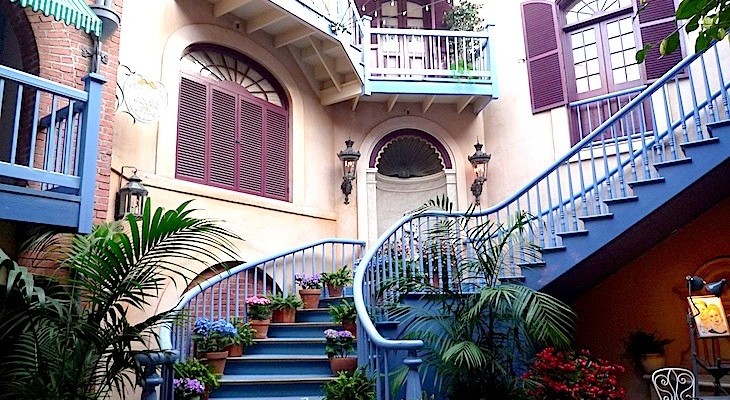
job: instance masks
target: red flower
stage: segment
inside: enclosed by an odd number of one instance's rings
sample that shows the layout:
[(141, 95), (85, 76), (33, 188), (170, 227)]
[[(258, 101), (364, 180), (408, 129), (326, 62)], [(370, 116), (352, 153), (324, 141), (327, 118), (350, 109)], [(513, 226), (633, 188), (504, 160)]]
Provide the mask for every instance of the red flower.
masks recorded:
[(529, 371), (523, 375), (523, 379), (529, 379), (538, 383), (537, 387), (528, 391), (528, 395), (535, 399), (568, 400), (584, 400), (588, 399), (603, 400), (625, 400), (625, 390), (617, 385), (617, 379), (615, 375), (624, 371), (623, 366), (611, 364), (604, 360), (592, 358), (588, 350), (582, 350), (578, 352), (564, 352), (551, 348), (546, 348), (538, 353)]

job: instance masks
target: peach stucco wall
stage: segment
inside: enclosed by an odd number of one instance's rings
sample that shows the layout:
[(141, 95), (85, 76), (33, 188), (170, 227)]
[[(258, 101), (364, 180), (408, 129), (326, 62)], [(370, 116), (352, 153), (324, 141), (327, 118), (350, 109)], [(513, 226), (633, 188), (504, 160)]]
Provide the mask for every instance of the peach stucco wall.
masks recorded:
[[(578, 315), (577, 338), (578, 345), (589, 349), (598, 356), (628, 365), (628, 361), (620, 359), (624, 348), (621, 339), (626, 337), (629, 331), (639, 328), (649, 332), (655, 331), (664, 338), (675, 339), (666, 348), (667, 365), (690, 366), (689, 347), (689, 335), (685, 319), (686, 301), (685, 276), (695, 274), (699, 267), (717, 258), (730, 256), (730, 197), (723, 201), (661, 242), (591, 290), (574, 301), (573, 306)], [(648, 385), (635, 370), (630, 368), (623, 378), (630, 399), (646, 398)], [(730, 351), (730, 340), (721, 338), (723, 348)]]

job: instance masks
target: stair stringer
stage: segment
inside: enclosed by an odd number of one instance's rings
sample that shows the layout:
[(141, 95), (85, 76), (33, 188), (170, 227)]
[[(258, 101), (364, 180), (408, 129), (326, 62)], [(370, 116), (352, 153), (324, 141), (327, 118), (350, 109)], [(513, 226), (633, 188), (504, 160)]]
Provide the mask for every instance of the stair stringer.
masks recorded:
[(724, 121), (707, 126), (718, 140), (695, 143), (682, 147), (690, 162), (670, 163), (654, 166), (664, 179), (649, 184), (633, 186), (635, 201), (614, 203), (609, 206), (614, 218), (589, 220), (584, 221), (588, 235), (563, 237), (564, 251), (543, 253), (545, 267), (523, 270), (528, 286), (566, 298), (570, 298), (600, 282), (612, 273), (662, 240), (679, 228), (730, 195), (730, 122)]

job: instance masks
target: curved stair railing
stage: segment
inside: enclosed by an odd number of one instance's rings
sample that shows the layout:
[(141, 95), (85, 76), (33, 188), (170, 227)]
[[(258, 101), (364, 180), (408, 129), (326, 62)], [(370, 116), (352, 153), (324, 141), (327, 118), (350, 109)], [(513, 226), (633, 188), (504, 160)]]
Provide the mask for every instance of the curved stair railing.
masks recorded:
[(185, 316), (178, 323), (163, 325), (160, 334), (161, 350), (178, 350), (180, 360), (184, 360), (194, 352), (191, 334), (195, 319), (201, 317), (215, 319), (235, 317), (248, 319), (245, 299), (256, 294), (275, 293), (285, 295), (296, 292), (295, 275), (335, 271), (345, 265), (354, 266), (362, 254), (365, 243), (361, 241), (340, 239), (324, 239), (313, 243), (226, 269), (214, 276), (198, 284), (185, 293), (175, 308), (179, 315)]
[[(524, 256), (527, 244), (537, 244), (543, 252), (562, 248), (562, 237), (583, 232), (583, 220), (604, 217), (611, 203), (633, 199), (631, 186), (661, 178), (651, 166), (664, 163), (681, 163), (686, 158), (680, 151), (680, 144), (708, 140), (707, 124), (730, 118), (728, 95), (729, 83), (724, 80), (724, 64), (730, 68), (730, 50), (724, 40), (704, 52), (688, 56), (663, 76), (624, 104), (610, 117), (604, 117), (603, 99), (599, 98), (592, 109), (590, 104), (580, 103), (585, 119), (599, 116), (602, 122), (581, 140), (568, 152), (512, 196), (490, 208), (469, 213), (470, 219), (476, 223), (489, 220), (498, 224), (504, 223), (517, 212), (526, 212), (536, 217), (536, 225), (526, 236), (513, 239), (507, 250), (506, 267), (500, 279), (517, 279), (521, 277), (521, 267), (541, 265), (541, 256)], [(404, 266), (415, 274), (430, 277), (434, 284), (449, 285), (453, 282), (450, 265), (461, 262), (456, 254), (469, 254), (469, 243), (464, 240), (464, 251), (456, 251), (440, 245), (432, 246), (439, 238), (433, 234), (435, 225), (446, 224), (462, 229), (459, 223), (468, 214), (431, 211), (403, 217), (369, 247), (356, 270), (354, 285), (354, 300), (359, 318), (359, 359), (376, 379), (378, 400), (392, 399), (389, 379), (407, 351), (403, 362), (409, 369), (406, 381), (406, 400), (422, 399), (417, 350), (424, 345), (421, 340), (397, 340), (384, 337), (375, 325), (389, 320), (383, 305), (389, 298), (382, 288), (385, 280), (408, 272)], [(477, 287), (487, 282), (473, 282)]]

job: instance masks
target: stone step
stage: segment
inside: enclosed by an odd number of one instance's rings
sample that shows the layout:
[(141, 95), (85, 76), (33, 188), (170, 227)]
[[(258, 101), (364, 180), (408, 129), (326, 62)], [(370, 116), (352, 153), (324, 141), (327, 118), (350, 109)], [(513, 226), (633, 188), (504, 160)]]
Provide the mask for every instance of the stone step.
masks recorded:
[(317, 355), (268, 354), (245, 354), (240, 357), (229, 357), (225, 369), (225, 376), (272, 375), (295, 375), (302, 376), (331, 374), (329, 360), (325, 354)]

